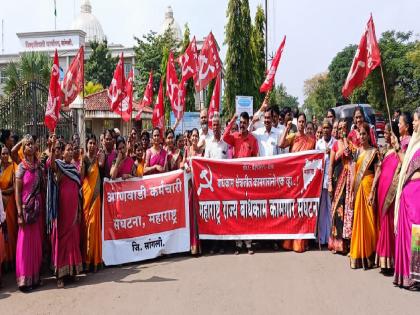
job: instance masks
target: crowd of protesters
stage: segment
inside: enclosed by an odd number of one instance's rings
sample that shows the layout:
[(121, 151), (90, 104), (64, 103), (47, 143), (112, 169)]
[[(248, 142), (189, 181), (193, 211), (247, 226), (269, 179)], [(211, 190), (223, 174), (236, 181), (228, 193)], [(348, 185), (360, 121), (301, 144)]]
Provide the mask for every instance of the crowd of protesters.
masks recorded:
[[(191, 157), (202, 156), (212, 159), (226, 159), (277, 155), (315, 149), (325, 152), (325, 166), (315, 242), (304, 240), (269, 241), (273, 248), (303, 252), (312, 247), (327, 247), (332, 253), (349, 256), (351, 268), (366, 268), (379, 267), (384, 274), (394, 274), (394, 285), (414, 289), (420, 280), (420, 252), (411, 250), (412, 225), (420, 224), (420, 207), (415, 199), (420, 193), (420, 107), (413, 114), (396, 112), (393, 121), (386, 125), (384, 137), (385, 145), (378, 146), (375, 131), (365, 120), (363, 109), (358, 107), (354, 110), (352, 126), (343, 119), (337, 120), (331, 108), (320, 121), (315, 117), (308, 123), (305, 114), (286, 108), (280, 109), (263, 103), (260, 109), (251, 117), (245, 112), (233, 117), (222, 131), (222, 121), (218, 112), (213, 114), (210, 128), (206, 109), (200, 112), (200, 130), (193, 129), (177, 135), (173, 129), (161, 130), (157, 128), (140, 132), (134, 128), (126, 138), (120, 135), (118, 130), (107, 130), (97, 138), (94, 134), (86, 135), (86, 143), (82, 144), (77, 134), (67, 141), (54, 134), (49, 135), (46, 149), (42, 152), (35, 135), (25, 135), (19, 142), (11, 130), (2, 130), (1, 141), (0, 185), (2, 196), (0, 246), (0, 272), (15, 272), (18, 287), (22, 290), (31, 290), (41, 284), (42, 265), (48, 265), (57, 279), (57, 286), (62, 288), (67, 281), (77, 280), (77, 275), (82, 272), (95, 272), (102, 267), (101, 227), (102, 182), (106, 179), (139, 177), (181, 169), (191, 172)], [(253, 254), (259, 243), (248, 240), (232, 243), (234, 253), (238, 254), (245, 248), (249, 254)], [(210, 253), (224, 253), (230, 243), (219, 241), (208, 241)], [(196, 233), (191, 239), (191, 253), (195, 255), (204, 251)]]

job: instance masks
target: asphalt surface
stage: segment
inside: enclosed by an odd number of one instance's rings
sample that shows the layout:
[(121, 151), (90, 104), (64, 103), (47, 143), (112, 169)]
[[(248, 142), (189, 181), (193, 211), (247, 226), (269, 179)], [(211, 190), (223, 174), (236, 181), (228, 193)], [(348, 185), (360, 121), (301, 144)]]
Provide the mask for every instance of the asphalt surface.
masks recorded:
[(57, 289), (54, 278), (45, 278), (43, 286), (30, 293), (17, 292), (13, 274), (7, 274), (3, 279), (3, 287), (0, 291), (0, 314), (212, 314), (387, 314), (420, 314), (420, 292), (413, 292), (394, 287), (391, 278), (380, 274), (379, 269), (365, 270), (350, 270), (348, 256), (334, 255), (327, 251), (313, 250), (299, 255), (292, 252), (257, 251), (255, 255), (242, 254), (237, 256), (230, 253), (222, 255), (206, 256), (196, 258), (186, 255), (178, 255), (141, 263), (108, 268), (93, 274), (81, 275), (78, 282), (69, 284), (63, 289)]

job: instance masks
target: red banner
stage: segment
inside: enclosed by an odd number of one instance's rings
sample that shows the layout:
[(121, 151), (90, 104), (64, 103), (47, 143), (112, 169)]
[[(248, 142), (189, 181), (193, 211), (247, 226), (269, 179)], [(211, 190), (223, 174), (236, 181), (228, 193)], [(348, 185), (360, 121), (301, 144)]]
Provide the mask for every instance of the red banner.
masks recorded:
[(320, 151), (308, 151), (271, 157), (249, 158), (229, 160), (212, 160), (201, 158), (194, 158), (192, 162), (193, 176), (193, 189), (195, 200), (195, 207), (200, 239), (307, 239), (314, 238), (323, 178), (324, 164), (324, 153)]
[(104, 181), (103, 221), (103, 259), (106, 265), (120, 264), (154, 258), (162, 254), (189, 251), (190, 247), (187, 187), (183, 170), (167, 173), (128, 180)]

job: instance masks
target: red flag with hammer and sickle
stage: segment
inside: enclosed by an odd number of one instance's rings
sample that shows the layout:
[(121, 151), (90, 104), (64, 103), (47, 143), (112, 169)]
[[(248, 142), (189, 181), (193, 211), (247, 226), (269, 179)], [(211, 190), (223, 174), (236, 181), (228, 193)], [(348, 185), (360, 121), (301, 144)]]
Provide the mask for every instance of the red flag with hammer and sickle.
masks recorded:
[(360, 86), (370, 73), (374, 69), (381, 64), (380, 50), (376, 39), (374, 22), (371, 15), (361, 39), (350, 69), (342, 90), (342, 95), (346, 98), (350, 96), (355, 88)]
[(276, 72), (284, 49), (286, 39), (285, 35), (279, 47), (267, 73), (266, 79), (265, 80), (262, 84), (260, 88), (261, 93), (270, 91), (272, 89)]
[(152, 116), (152, 123), (153, 127), (157, 127), (160, 128), (162, 134), (165, 124), (164, 102), (163, 93), (163, 85), (161, 80), (160, 83), (159, 90)]
[(81, 46), (76, 56), (73, 60), (65, 75), (62, 83), (63, 103), (64, 106), (68, 106), (76, 99), (77, 95), (81, 92), (83, 88), (84, 66), (84, 48), (85, 47)]
[(112, 111), (114, 111), (119, 107), (121, 102), (125, 97), (125, 84), (124, 67), (124, 63), (123, 54), (122, 52), (119, 61), (114, 72), (114, 75), (108, 90), (108, 102), (110, 106)]
[(210, 82), (212, 80), (217, 77), (222, 68), (222, 66), (218, 51), (217, 43), (211, 31), (205, 41), (199, 55), (198, 60), (198, 66), (197, 77), (195, 81), (195, 86), (196, 92), (203, 90)]
[(178, 58), (178, 61), (181, 66), (182, 72), (181, 84), (184, 85), (186, 81), (192, 77), (196, 79), (197, 70), (198, 66), (198, 56), (195, 36), (194, 36), (184, 53)]
[(175, 68), (174, 59), (172, 50), (169, 55), (167, 66), (166, 83), (166, 93), (170, 101), (172, 110), (176, 119), (181, 119), (183, 115), (184, 110), (185, 96), (185, 88), (179, 84)]
[(56, 49), (55, 53), (54, 58), (50, 79), (49, 91), (44, 122), (48, 129), (53, 133), (58, 123), (59, 118), (59, 114), (61, 106), (61, 97), (62, 93), (59, 81), (59, 69), (58, 54)]

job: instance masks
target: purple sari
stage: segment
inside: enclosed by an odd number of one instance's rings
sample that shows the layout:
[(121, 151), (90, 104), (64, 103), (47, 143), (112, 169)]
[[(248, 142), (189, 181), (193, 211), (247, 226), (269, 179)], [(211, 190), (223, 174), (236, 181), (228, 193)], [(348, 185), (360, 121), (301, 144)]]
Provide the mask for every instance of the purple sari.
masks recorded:
[(381, 164), (381, 174), (378, 180), (377, 197), (378, 213), (380, 220), (380, 231), (376, 251), (376, 264), (383, 269), (390, 269), (394, 267), (395, 238), (394, 233), (394, 204), (399, 174), (399, 157), (394, 151), (386, 155)]
[(420, 149), (415, 152), (408, 167), (407, 174), (408, 180), (405, 182), (401, 192), (398, 218), (395, 248), (395, 267), (394, 284), (405, 287), (411, 286), (414, 282), (410, 275), (410, 271), (413, 272), (410, 267), (411, 261), (411, 250), (412, 228), (412, 224), (420, 224), (420, 204), (418, 200), (420, 189), (420, 179), (410, 179), (412, 174), (420, 170)]
[[(41, 214), (36, 217), (34, 224), (25, 223), (21, 226), (19, 226), (16, 251), (16, 275), (17, 285), (20, 287), (28, 287), (39, 284), (40, 278), (40, 272), (42, 261), (42, 225)], [(21, 162), (16, 173), (16, 178), (22, 179), (22, 205), (26, 202), (33, 191), (33, 187), (41, 180), (41, 173), (36, 170), (38, 169), (25, 169)], [(40, 204), (42, 195), (38, 192), (35, 197)]]

